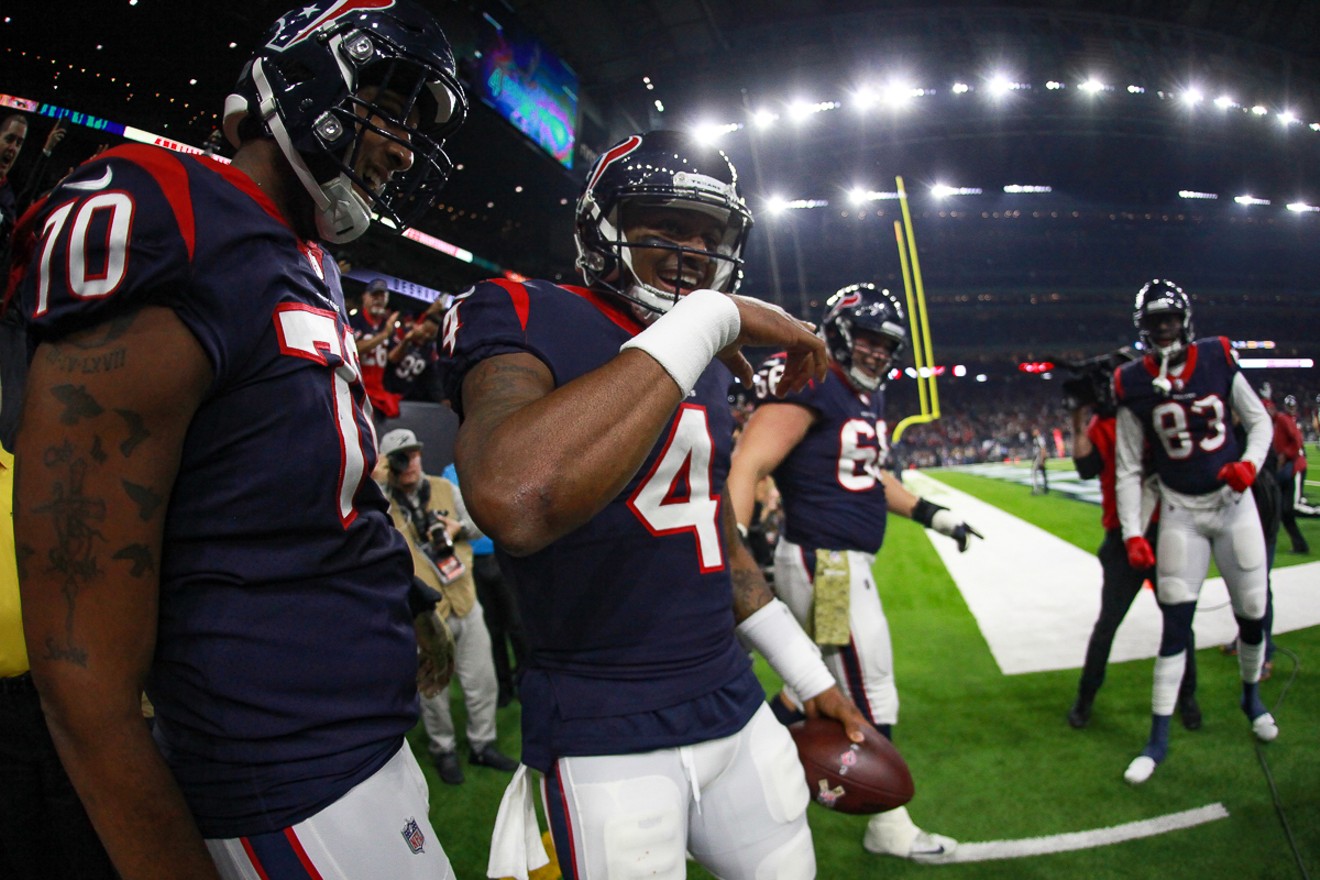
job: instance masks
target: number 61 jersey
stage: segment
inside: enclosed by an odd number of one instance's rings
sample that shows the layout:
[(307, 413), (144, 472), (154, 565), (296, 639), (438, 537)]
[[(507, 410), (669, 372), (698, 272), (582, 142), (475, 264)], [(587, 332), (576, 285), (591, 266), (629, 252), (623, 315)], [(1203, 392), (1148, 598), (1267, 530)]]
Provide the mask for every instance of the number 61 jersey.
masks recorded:
[(1189, 346), (1179, 374), (1170, 374), (1171, 390), (1166, 396), (1154, 386), (1160, 364), (1150, 355), (1117, 368), (1113, 377), (1117, 402), (1137, 417), (1154, 458), (1154, 468), (1164, 486), (1186, 495), (1203, 495), (1220, 490), (1224, 484), (1217, 477), (1222, 466), (1243, 456), (1231, 426), (1230, 406), (1233, 382), (1240, 369), (1227, 337), (1215, 337), (1198, 340)]
[[(406, 599), (412, 563), (371, 474), (376, 459), (375, 440), (334, 262), (314, 243), (301, 241), (252, 178), (230, 166), (142, 145), (114, 149), (74, 171), (23, 223), (36, 237), (19, 287), (31, 334), (39, 341), (100, 325), (143, 306), (169, 307), (192, 333), (209, 360), (215, 378), (187, 431), (164, 525), (157, 647), (147, 688), (157, 712), (157, 738), (205, 837), (228, 837), (272, 831), (309, 816), (388, 761), (416, 717), (416, 646)], [(132, 413), (89, 411), (110, 460), (133, 455), (142, 430)], [(75, 390), (81, 375), (114, 367), (99, 360), (70, 358), (62, 367)], [(122, 576), (127, 566), (104, 547), (110, 575)]]
[(833, 365), (823, 380), (780, 398), (772, 393), (785, 364), (784, 355), (776, 355), (764, 363), (756, 375), (756, 405), (790, 404), (809, 409), (816, 417), (806, 434), (772, 473), (782, 497), (785, 514), (784, 536), (791, 542), (812, 549), (851, 550), (875, 554), (883, 544), (887, 515), (887, 499), (878, 475), (888, 449), (887, 427), (883, 419), (883, 390), (857, 394)]
[[(632, 753), (685, 745), (735, 733), (749, 720), (764, 695), (734, 637), (731, 580), (721, 525), (721, 501), (729, 466), (733, 422), (726, 395), (732, 374), (718, 361), (706, 368), (689, 399), (681, 403), (640, 468), (620, 493), (587, 523), (526, 558), (500, 554), (501, 566), (514, 583), (532, 654), (518, 684), (523, 710), (523, 762), (544, 772), (557, 757)], [(536, 280), (525, 282), (485, 281), (457, 299), (446, 315), (441, 336), (448, 396), (461, 412), (463, 377), (481, 361), (502, 354), (529, 353), (545, 363), (558, 388), (608, 363), (641, 327), (615, 297)]]

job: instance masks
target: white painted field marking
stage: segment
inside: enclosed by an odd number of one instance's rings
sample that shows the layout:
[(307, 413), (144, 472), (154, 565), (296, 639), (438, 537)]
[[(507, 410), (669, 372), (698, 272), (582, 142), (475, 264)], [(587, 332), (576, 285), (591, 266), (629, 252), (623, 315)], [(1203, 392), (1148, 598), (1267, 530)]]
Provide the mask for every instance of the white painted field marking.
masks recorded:
[(976, 843), (961, 843), (949, 859), (940, 863), (963, 863), (1018, 858), (1101, 847), (1184, 829), (1227, 818), (1229, 813), (1222, 803), (1217, 803), (1181, 812), (1104, 828), (1039, 837)]
[[(919, 495), (950, 508), (985, 535), (986, 541), (973, 540), (967, 552), (960, 554), (952, 541), (934, 533), (929, 538), (958, 586), (1002, 672), (1016, 674), (1081, 667), (1090, 633), (1100, 608), (1101, 566), (1092, 552), (1085, 551), (1041, 529), (918, 471), (905, 471), (903, 480)], [(1275, 633), (1320, 625), (1320, 566), (1319, 562), (1276, 569), (1272, 576), (1275, 601)], [(1154, 657), (1159, 644), (1160, 615), (1152, 593), (1143, 589), (1115, 636), (1111, 662)], [(1194, 625), (1198, 647), (1227, 643), (1237, 634), (1223, 579), (1215, 577), (1204, 584)], [(1097, 508), (1095, 538), (1097, 548), (1103, 536)]]

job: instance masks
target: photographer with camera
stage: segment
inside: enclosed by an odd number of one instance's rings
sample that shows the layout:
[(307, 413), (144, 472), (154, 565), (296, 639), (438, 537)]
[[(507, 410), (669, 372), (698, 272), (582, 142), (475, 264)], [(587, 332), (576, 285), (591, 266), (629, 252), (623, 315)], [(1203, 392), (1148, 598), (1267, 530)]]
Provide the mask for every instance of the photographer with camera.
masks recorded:
[[(406, 539), (411, 552), (416, 576), (443, 596), (436, 610), (446, 621), (455, 641), (454, 671), (463, 693), (468, 715), (467, 732), (471, 763), (507, 772), (517, 769), (518, 762), (500, 752), (495, 746), (497, 686), (489, 635), (473, 581), (471, 540), (482, 535), (469, 516), (456, 486), (444, 478), (424, 474), (421, 458), (422, 444), (410, 429), (394, 429), (382, 436), (379, 449), (388, 466), (384, 485), (393, 522)], [(443, 783), (457, 785), (465, 780), (456, 752), (456, 736), (447, 691), (421, 700), (422, 718), (428, 739), (428, 747)]]
[[(1063, 383), (1065, 403), (1072, 415), (1074, 464), (1081, 479), (1100, 478), (1104, 538), (1097, 554), (1103, 570), (1100, 612), (1090, 637), (1075, 702), (1067, 717), (1073, 728), (1085, 728), (1091, 718), (1093, 701), (1104, 680), (1106, 668), (1115, 634), (1147, 578), (1154, 582), (1156, 575), (1155, 567), (1135, 568), (1129, 563), (1119, 524), (1116, 501), (1116, 403), (1112, 383), (1113, 370), (1136, 357), (1130, 349), (1124, 348), (1078, 363), (1064, 365), (1074, 376)], [(1186, 666), (1178, 694), (1177, 705), (1183, 725), (1190, 730), (1200, 729), (1203, 717), (1195, 699), (1196, 671), (1194, 647), (1189, 645)], [(1153, 480), (1147, 480), (1142, 508), (1143, 519), (1147, 524), (1146, 539), (1156, 546), (1158, 526), (1157, 493)]]

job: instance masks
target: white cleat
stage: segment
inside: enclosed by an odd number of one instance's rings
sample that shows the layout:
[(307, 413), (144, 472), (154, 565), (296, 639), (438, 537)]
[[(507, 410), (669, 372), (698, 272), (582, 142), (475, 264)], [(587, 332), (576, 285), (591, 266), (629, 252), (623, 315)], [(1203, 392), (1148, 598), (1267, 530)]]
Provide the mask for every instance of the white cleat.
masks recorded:
[(1277, 738), (1279, 734), (1279, 729), (1274, 719), (1270, 713), (1266, 712), (1251, 721), (1253, 732), (1258, 739), (1263, 742), (1271, 742)]
[(1145, 755), (1140, 755), (1131, 762), (1124, 774), (1124, 778), (1129, 784), (1139, 785), (1145, 782), (1152, 776), (1157, 764), (1153, 759)]

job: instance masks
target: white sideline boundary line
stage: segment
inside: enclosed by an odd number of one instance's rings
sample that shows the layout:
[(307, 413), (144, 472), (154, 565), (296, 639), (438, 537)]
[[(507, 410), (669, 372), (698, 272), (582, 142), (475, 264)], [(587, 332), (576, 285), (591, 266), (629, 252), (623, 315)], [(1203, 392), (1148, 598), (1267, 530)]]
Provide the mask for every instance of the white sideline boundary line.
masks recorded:
[(1228, 818), (1229, 813), (1222, 803), (1217, 802), (1202, 807), (1148, 819), (1093, 830), (1019, 839), (960, 844), (947, 860), (940, 860), (940, 864), (975, 862), (1019, 858), (1101, 847), (1185, 829)]
[[(1081, 668), (1090, 634), (1099, 610), (1102, 572), (1096, 556), (918, 470), (902, 472), (903, 481), (917, 494), (953, 509), (985, 535), (985, 541), (973, 540), (966, 553), (960, 554), (952, 541), (931, 532), (926, 533), (967, 604), (1002, 674), (1008, 675)], [(1275, 634), (1320, 625), (1320, 561), (1273, 569)], [(1161, 617), (1152, 592), (1142, 589), (1116, 634), (1109, 662), (1154, 658), (1160, 641)], [(1238, 633), (1222, 577), (1205, 580), (1194, 624), (1197, 649), (1230, 642)], [(1097, 511), (1095, 540), (1098, 547), (1102, 534)]]

